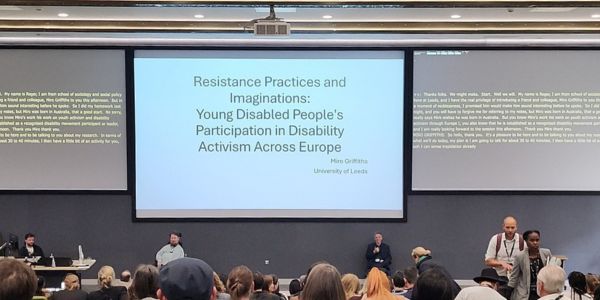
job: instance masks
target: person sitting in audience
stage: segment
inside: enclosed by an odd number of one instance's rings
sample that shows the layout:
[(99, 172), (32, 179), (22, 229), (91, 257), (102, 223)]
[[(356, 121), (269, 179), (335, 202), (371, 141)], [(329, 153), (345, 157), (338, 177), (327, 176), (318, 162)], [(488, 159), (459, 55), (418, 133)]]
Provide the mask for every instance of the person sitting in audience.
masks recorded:
[(360, 293), (360, 282), (358, 277), (354, 274), (349, 273), (344, 275), (343, 275), (341, 279), (345, 294), (346, 298), (346, 300), (359, 300), (363, 297)]
[(229, 294), (227, 294), (226, 289), (224, 284), (221, 280), (219, 276), (215, 271), (213, 274), (213, 281), (214, 285), (217, 290), (217, 300), (228, 300), (231, 298)]
[(368, 300), (405, 300), (404, 296), (394, 295), (391, 292), (391, 287), (390, 282), (386, 274), (382, 271), (374, 267), (369, 272), (366, 279), (365, 288), (365, 296), (363, 296), (363, 299)]
[(299, 296), (302, 290), (302, 285), (299, 279), (294, 279), (290, 281), (288, 289), (290, 294), (289, 300), (299, 300)]
[(28, 258), (35, 257), (44, 257), (44, 253), (41, 247), (35, 244), (35, 235), (32, 233), (27, 233), (24, 238), (24, 246), (19, 249), (19, 257), (24, 257)]
[(233, 268), (228, 275), (226, 286), (232, 300), (249, 300), (250, 296), (254, 289), (254, 280), (252, 272), (248, 267), (242, 265)]
[(475, 286), (469, 287), (462, 289), (456, 297), (455, 300), (479, 300), (483, 299), (488, 300), (505, 300), (505, 298), (498, 292), (499, 284), (505, 283), (507, 281), (502, 277), (500, 277), (495, 269), (491, 268), (486, 268), (481, 271), (481, 276), (475, 277), (473, 280), (479, 284), (479, 286)]
[(597, 288), (594, 292), (594, 300), (600, 300), (600, 288)]
[(156, 255), (156, 262), (159, 269), (168, 263), (173, 260), (185, 257), (185, 254), (181, 244), (181, 238), (182, 236), (180, 232), (171, 232), (169, 236), (169, 243), (161, 248)]
[(34, 295), (32, 298), (32, 300), (47, 300), (48, 298), (48, 296), (45, 291), (46, 283), (45, 278), (42, 276), (38, 276), (37, 281), (37, 287)]
[(561, 267), (554, 265), (549, 265), (544, 267), (539, 271), (537, 275), (536, 292), (540, 296), (539, 300), (553, 300), (557, 299), (564, 300), (570, 299), (562, 294), (565, 280), (565, 271)]
[(600, 285), (600, 276), (596, 274), (589, 273), (585, 275), (586, 279), (586, 283), (587, 291), (588, 294), (593, 295), (596, 290)]
[(306, 282), (301, 295), (301, 300), (346, 300), (346, 299), (339, 272), (333, 265), (322, 263), (312, 267), (309, 274), (307, 277)]
[(183, 257), (170, 262), (160, 270), (159, 277), (159, 288), (157, 292), (158, 299), (163, 300), (182, 300), (186, 299), (193, 300), (216, 300), (217, 295), (217, 291), (213, 283), (213, 270), (207, 263), (199, 259)]
[(89, 300), (127, 300), (128, 298), (127, 289), (122, 286), (113, 286), (112, 283), (115, 277), (114, 269), (110, 266), (104, 266), (99, 269), (98, 275), (98, 281), (101, 289), (90, 293), (87, 298)]
[(280, 292), (279, 281), (279, 279), (277, 275), (275, 274), (270, 274), (269, 277), (270, 275), (273, 279), (273, 285), (271, 290), (269, 291), (280, 298), (280, 300), (287, 300), (287, 297)]
[(423, 247), (417, 247), (412, 250), (411, 255), (416, 264), (419, 276), (431, 268), (435, 268), (444, 275), (446, 279), (451, 285), (453, 289), (453, 294), (456, 295), (460, 292), (460, 288), (448, 271), (440, 264), (432, 259), (431, 252)]
[(409, 267), (403, 270), (403, 272), (405, 281), (405, 287), (404, 285), (405, 293), (402, 295), (406, 298), (411, 300), (412, 296), (413, 289), (418, 277), (418, 271), (416, 267)]
[(398, 270), (392, 276), (392, 285), (393, 283), (392, 293), (395, 295), (402, 295), (406, 293), (405, 288), (404, 290), (405, 284), (405, 280), (403, 272)]
[(31, 300), (35, 292), (37, 285), (37, 279), (32, 269), (22, 262), (17, 260), (9, 259), (2, 259), (0, 262), (0, 299), (5, 300)]
[(536, 293), (537, 274), (545, 265), (547, 261), (551, 256), (550, 250), (542, 248), (540, 248), (540, 232), (536, 230), (529, 230), (524, 232), (523, 237), (527, 245), (527, 249), (519, 254), (514, 261), (513, 269), (510, 275), (508, 286), (513, 289), (511, 299), (516, 300), (528, 300), (538, 299), (538, 295)]
[(159, 272), (158, 268), (152, 265), (140, 265), (136, 270), (133, 277), (129, 290), (130, 300), (148, 300), (157, 299), (157, 294), (159, 278)]
[(125, 270), (123, 271), (122, 271), (119, 280), (120, 278), (120, 285), (125, 286), (123, 287), (129, 288), (131, 284), (131, 273), (129, 270)]
[(250, 298), (253, 300), (279, 300), (279, 297), (271, 293), (269, 290), (273, 282), (273, 278), (267, 275), (265, 276), (258, 272), (254, 273), (254, 291)]
[(80, 289), (80, 284), (78, 276), (74, 274), (70, 273), (65, 276), (63, 281), (65, 288), (64, 290), (58, 291), (53, 294), (50, 299), (53, 300), (86, 300), (88, 293)]
[(575, 271), (568, 274), (568, 280), (570, 288), (570, 296), (572, 300), (592, 300), (592, 296), (587, 293), (587, 287), (586, 278), (584, 274), (580, 272)]
[(411, 299), (412, 300), (453, 300), (458, 293), (453, 285), (453, 281), (449, 280), (443, 269), (436, 266), (433, 266), (424, 272), (419, 274)]

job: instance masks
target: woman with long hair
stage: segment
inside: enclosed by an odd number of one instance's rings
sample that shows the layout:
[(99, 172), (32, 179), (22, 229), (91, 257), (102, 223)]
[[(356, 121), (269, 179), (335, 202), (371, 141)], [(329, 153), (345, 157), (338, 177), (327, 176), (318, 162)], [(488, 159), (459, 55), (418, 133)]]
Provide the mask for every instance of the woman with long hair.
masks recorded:
[(157, 291), (159, 287), (159, 272), (158, 268), (152, 265), (140, 265), (136, 270), (133, 276), (132, 283), (129, 289), (129, 294), (132, 300), (148, 300), (157, 299)]
[(310, 271), (309, 275), (307, 276), (306, 283), (300, 296), (301, 300), (346, 300), (346, 299), (339, 272), (333, 265), (322, 263), (313, 267)]
[(254, 280), (252, 272), (248, 267), (242, 265), (233, 268), (228, 275), (226, 287), (229, 294), (232, 300), (249, 300), (251, 292), (254, 290)]
[(377, 268), (373, 267), (369, 272), (367, 276), (365, 285), (364, 289), (366, 294), (362, 297), (367, 300), (391, 300), (406, 299), (402, 296), (391, 294), (391, 286), (390, 281), (386, 274)]
[(343, 275), (341, 279), (343, 288), (344, 288), (345, 293), (346, 297), (346, 300), (359, 300), (363, 297), (360, 293), (360, 287), (361, 289), (359, 278), (354, 274), (349, 273), (344, 275)]

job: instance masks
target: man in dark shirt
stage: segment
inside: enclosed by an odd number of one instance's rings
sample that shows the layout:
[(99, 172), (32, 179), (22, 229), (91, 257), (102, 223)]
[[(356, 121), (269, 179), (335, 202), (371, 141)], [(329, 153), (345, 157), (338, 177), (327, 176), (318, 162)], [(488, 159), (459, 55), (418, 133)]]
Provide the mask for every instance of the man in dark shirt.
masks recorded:
[(383, 271), (390, 276), (390, 267), (392, 259), (390, 248), (387, 244), (383, 243), (383, 237), (380, 232), (376, 232), (374, 236), (374, 242), (369, 244), (367, 248), (366, 254), (367, 264), (367, 274), (372, 267), (376, 267)]
[(42, 249), (42, 248), (35, 244), (35, 235), (31, 233), (27, 233), (25, 236), (25, 245), (19, 249), (19, 257), (35, 257), (37, 256), (44, 257), (44, 253)]

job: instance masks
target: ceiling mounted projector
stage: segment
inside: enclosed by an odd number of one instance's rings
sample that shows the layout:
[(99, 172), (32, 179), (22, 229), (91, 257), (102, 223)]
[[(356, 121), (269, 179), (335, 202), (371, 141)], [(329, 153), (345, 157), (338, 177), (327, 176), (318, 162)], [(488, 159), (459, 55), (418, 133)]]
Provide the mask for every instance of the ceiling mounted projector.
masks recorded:
[(266, 18), (251, 20), (254, 24), (254, 35), (267, 36), (285, 36), (290, 35), (290, 24), (284, 21), (280, 18), (276, 18), (275, 12), (274, 5), (270, 5), (270, 14)]

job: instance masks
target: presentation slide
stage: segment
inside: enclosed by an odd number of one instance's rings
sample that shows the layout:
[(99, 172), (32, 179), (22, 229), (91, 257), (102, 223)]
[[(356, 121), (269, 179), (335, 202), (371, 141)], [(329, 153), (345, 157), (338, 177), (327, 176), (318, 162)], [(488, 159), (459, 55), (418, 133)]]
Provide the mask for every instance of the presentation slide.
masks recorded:
[(469, 191), (600, 191), (600, 183), (598, 179), (600, 143), (600, 51), (540, 50), (519, 51), (509, 50), (451, 51), (415, 51), (414, 56), (412, 190)]
[(2, 168), (0, 175), (0, 190), (127, 190), (127, 156), (125, 102), (125, 54), (123, 50), (100, 50), (0, 49), (0, 64), (3, 70), (0, 74), (0, 164)]
[(189, 51), (146, 50), (134, 52), (136, 186), (135, 191), (136, 217), (144, 218), (403, 218), (403, 169), (404, 53), (400, 51), (335, 51), (199, 50)]

